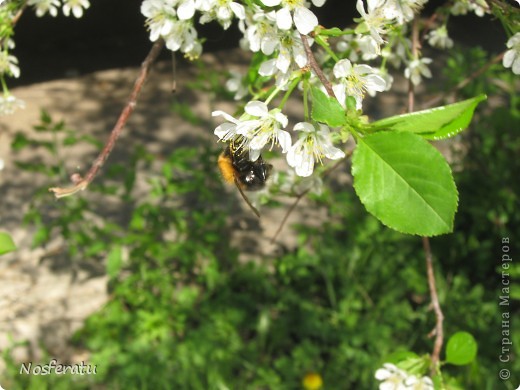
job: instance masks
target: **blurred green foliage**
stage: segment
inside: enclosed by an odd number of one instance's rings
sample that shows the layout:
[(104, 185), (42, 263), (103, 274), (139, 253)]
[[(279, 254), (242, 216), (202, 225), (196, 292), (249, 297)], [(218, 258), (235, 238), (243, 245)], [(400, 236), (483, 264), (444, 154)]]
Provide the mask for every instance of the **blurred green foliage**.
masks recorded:
[[(218, 151), (210, 147), (176, 148), (163, 164), (161, 177), (150, 178), (150, 195), (136, 199), (133, 193), (137, 163), (153, 160), (144, 150), (138, 148), (127, 166), (113, 164), (106, 176), (114, 175), (121, 185), (96, 184), (91, 189), (107, 197), (116, 196), (131, 205), (125, 223), (117, 223), (105, 216), (101, 222), (90, 222), (93, 204), (80, 196), (62, 200), (46, 214), (42, 211), (43, 191), (36, 195), (25, 220), (36, 227), (35, 245), (41, 245), (57, 234), (67, 240), (70, 259), (89, 258), (104, 263), (109, 279), (110, 301), (88, 319), (72, 343), (91, 352), (91, 364), (97, 365), (97, 376), (19, 376), (19, 366), (5, 350), (3, 355), (8, 367), (0, 382), (6, 389), (67, 389), (71, 388), (144, 389), (300, 389), (303, 377), (311, 371), (322, 375), (325, 389), (370, 389), (378, 387), (373, 373), (385, 362), (394, 361), (399, 354), (425, 356), (432, 351), (432, 340), (427, 337), (436, 322), (431, 310), (421, 239), (391, 231), (365, 212), (351, 188), (341, 187), (329, 176), (329, 189), (312, 201), (327, 214), (321, 226), (293, 225), (298, 237), (298, 248), (283, 248), (279, 257), (241, 260), (240, 247), (232, 244), (231, 206), (222, 206), (223, 188), (214, 164)], [(469, 366), (442, 366), (444, 384), (451, 389), (513, 389), (520, 381), (520, 361), (518, 355), (520, 342), (519, 291), (520, 266), (517, 260), (511, 271), (510, 331), (513, 342), (512, 362), (505, 364), (499, 362), (503, 308), (499, 304), (502, 271), (500, 259), (502, 237), (510, 237), (512, 254), (518, 254), (520, 232), (519, 189), (515, 162), (520, 154), (520, 115), (516, 106), (486, 108), (480, 112), (476, 125), (459, 140), (465, 151), (457, 157), (454, 175), (461, 196), (453, 234), (431, 239), (438, 289), (444, 314), (446, 340), (458, 331), (470, 332), (478, 343), (477, 358)], [(467, 92), (470, 96), (487, 92), (488, 81), (479, 80)], [(49, 132), (62, 132), (63, 125), (56, 125), (43, 113), (42, 123)], [(65, 145), (66, 137), (59, 137), (45, 146), (52, 154)], [(34, 141), (17, 137), (13, 148), (35, 147)], [(64, 170), (58, 166), (33, 171), (57, 176)], [(509, 368), (513, 377), (504, 383), (498, 376), (500, 368)], [(452, 352), (452, 362), (465, 361)]]

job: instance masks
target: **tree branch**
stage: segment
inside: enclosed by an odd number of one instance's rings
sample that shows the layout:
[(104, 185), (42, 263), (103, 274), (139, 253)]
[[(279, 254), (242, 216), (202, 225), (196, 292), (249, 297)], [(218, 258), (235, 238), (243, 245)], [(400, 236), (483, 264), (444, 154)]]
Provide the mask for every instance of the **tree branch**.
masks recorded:
[[(436, 319), (436, 326), (428, 336), (431, 337), (435, 336), (434, 346), (431, 356), (430, 377), (436, 376), (437, 368), (443, 343), (443, 324), (444, 316), (441, 309), (436, 288), (436, 284), (431, 251), (430, 244), (428, 237), (422, 237), (423, 245), (426, 261), (427, 276), (431, 300)], [(418, 24), (417, 19), (415, 19), (412, 26), (412, 53), (415, 58), (417, 58), (420, 46), (418, 30)], [(414, 112), (414, 86), (410, 78), (408, 85), (408, 112)]]
[(304, 48), (306, 54), (311, 68), (324, 86), (329, 96), (335, 98), (335, 95), (333, 91), (332, 86), (330, 82), (326, 77), (318, 64), (310, 47), (306, 36), (302, 34), (300, 35)]
[(444, 336), (443, 333), (443, 324), (444, 316), (440, 306), (437, 292), (430, 245), (428, 237), (422, 237), (423, 247), (425, 252), (427, 273), (428, 282), (433, 309), (436, 317), (436, 326), (428, 336), (431, 337), (435, 336), (433, 351), (431, 357), (430, 376), (435, 376), (437, 372), (437, 368), (440, 358), (440, 353), (442, 348)]
[(141, 66), (140, 72), (135, 82), (127, 104), (123, 109), (103, 149), (92, 165), (84, 178), (77, 174), (73, 175), (72, 179), (74, 186), (64, 188), (56, 187), (48, 189), (58, 198), (72, 195), (79, 191), (86, 189), (93, 180), (96, 175), (107, 159), (115, 145), (116, 142), (136, 105), (137, 99), (150, 71), (151, 66), (163, 48), (164, 42), (161, 38), (154, 44)]
[(438, 105), (445, 97), (455, 93), (466, 86), (472, 81), (484, 73), (494, 64), (500, 62), (505, 54), (505, 51), (494, 57), (490, 60), (483, 66), (475, 71), (470, 75), (461, 81), (454, 87), (449, 91), (433, 98), (421, 106), (424, 109)]
[[(285, 225), (289, 217), (295, 209), (297, 205), (306, 194), (310, 192), (310, 188), (297, 195), (295, 200), (285, 215), (277, 230), (269, 242), (274, 243), (280, 233)], [(324, 178), (337, 168), (343, 161), (349, 158), (352, 154), (354, 149), (347, 151), (345, 157), (339, 160), (332, 166), (326, 170), (323, 174)]]

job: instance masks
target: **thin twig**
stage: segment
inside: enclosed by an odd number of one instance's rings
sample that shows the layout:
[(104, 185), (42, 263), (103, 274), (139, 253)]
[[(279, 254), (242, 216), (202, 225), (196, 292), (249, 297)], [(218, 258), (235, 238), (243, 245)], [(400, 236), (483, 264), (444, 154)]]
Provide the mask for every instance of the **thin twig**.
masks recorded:
[(301, 33), (300, 35), (309, 64), (311, 68), (324, 86), (327, 92), (330, 97), (335, 97), (335, 95), (330, 82), (326, 77), (318, 64), (310, 47), (306, 36)]
[(14, 27), (18, 21), (21, 17), (25, 9), (27, 8), (28, 4), (29, 3), (24, 3), (20, 9), (18, 11), (11, 21), (12, 26)]
[[(426, 260), (427, 276), (431, 300), (436, 319), (436, 324), (434, 330), (430, 332), (429, 337), (435, 336), (434, 346), (431, 357), (430, 376), (435, 376), (437, 372), (437, 368), (443, 343), (443, 323), (444, 317), (440, 305), (437, 292), (430, 244), (428, 237), (422, 237), (423, 246)], [(420, 44), (419, 39), (417, 18), (415, 19), (412, 26), (412, 53), (415, 58), (417, 58)], [(408, 85), (408, 110), (410, 113), (414, 111), (414, 103), (415, 99), (414, 90), (414, 86), (410, 78)]]
[(422, 237), (423, 246), (426, 259), (427, 275), (431, 299), (432, 304), (436, 319), (435, 328), (430, 332), (429, 337), (435, 336), (434, 345), (431, 357), (430, 376), (436, 376), (438, 363), (440, 359), (440, 353), (442, 348), (444, 335), (443, 334), (443, 324), (444, 316), (440, 305), (436, 287), (436, 284), (430, 245), (428, 237)]
[[(292, 213), (300, 201), (306, 194), (310, 192), (310, 189), (308, 189), (297, 195), (295, 200), (285, 215), (277, 230), (271, 239), (270, 243), (274, 243), (274, 242), (282, 230), (286, 223), (289, 217)], [(333, 166), (328, 169), (322, 174), (324, 178), (337, 168), (343, 161), (351, 156), (354, 150), (350, 150), (346, 153), (345, 157), (337, 161)]]
[(73, 181), (75, 185), (71, 187), (63, 188), (55, 187), (48, 190), (53, 192), (57, 198), (68, 196), (74, 194), (79, 191), (86, 189), (92, 181), (109, 156), (129, 117), (135, 108), (138, 96), (147, 77), (152, 64), (158, 56), (165, 42), (161, 39), (154, 43), (154, 44), (141, 66), (140, 72), (135, 82), (127, 104), (123, 109), (112, 131), (108, 140), (103, 149), (92, 165), (86, 176), (82, 178), (77, 175)]
[(447, 93), (440, 94), (440, 95), (433, 98), (421, 106), (424, 109), (429, 108), (438, 104), (442, 101), (445, 97), (455, 93), (466, 86), (472, 81), (487, 71), (492, 65), (501, 61), (506, 51), (504, 51), (493, 58), (489, 61), (482, 67), (474, 72), (463, 80), (462, 80), (454, 87)]

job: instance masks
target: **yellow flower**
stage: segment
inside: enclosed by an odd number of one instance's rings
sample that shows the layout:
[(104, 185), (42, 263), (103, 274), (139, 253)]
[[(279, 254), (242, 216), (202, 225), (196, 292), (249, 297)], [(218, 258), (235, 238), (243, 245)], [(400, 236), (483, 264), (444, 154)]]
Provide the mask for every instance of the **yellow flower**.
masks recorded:
[(307, 390), (317, 390), (321, 389), (323, 385), (323, 381), (321, 376), (317, 373), (307, 373), (303, 379), (302, 384), (303, 382), (303, 387)]

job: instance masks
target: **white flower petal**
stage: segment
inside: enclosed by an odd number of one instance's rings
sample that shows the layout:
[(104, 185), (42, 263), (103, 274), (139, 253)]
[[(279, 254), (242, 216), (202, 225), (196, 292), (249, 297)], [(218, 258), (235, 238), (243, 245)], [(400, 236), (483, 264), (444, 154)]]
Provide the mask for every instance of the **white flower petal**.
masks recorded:
[(386, 82), (381, 76), (373, 74), (372, 75), (368, 75), (365, 79), (366, 83), (365, 84), (368, 90), (380, 92), (384, 91), (386, 88)]
[(261, 150), (266, 144), (269, 140), (271, 135), (271, 133), (267, 132), (262, 132), (256, 136), (250, 141), (249, 145), (251, 149), (256, 149)]
[(282, 29), (283, 30), (288, 30), (292, 27), (293, 21), (290, 12), (288, 8), (283, 8), (279, 10), (278, 10), (276, 14), (276, 20), (278, 28)]
[(266, 36), (262, 38), (261, 45), (261, 49), (263, 53), (267, 55), (271, 55), (274, 51), (278, 45), (278, 41)]
[(297, 131), (301, 131), (310, 133), (315, 131), (315, 129), (313, 125), (307, 122), (298, 122), (293, 128), (293, 130)]
[(306, 66), (308, 62), (307, 56), (303, 48), (295, 47), (294, 48), (293, 53), (294, 59), (297, 64), (300, 68), (302, 68)]
[(283, 73), (287, 73), (289, 69), (291, 62), (291, 56), (289, 52), (285, 50), (282, 50), (279, 54), (276, 60), (276, 67)]
[(260, 157), (261, 151), (262, 150), (253, 149), (249, 149), (249, 160), (254, 162), (255, 161)]
[(520, 58), (517, 58), (513, 63), (512, 69), (513, 73), (519, 75), (520, 73)]
[(344, 59), (339, 61), (334, 65), (333, 72), (335, 77), (337, 78), (346, 77), (351, 74), (352, 69), (352, 65), (350, 61), (348, 59)]
[(336, 84), (332, 86), (333, 91), (336, 97), (340, 104), (344, 107), (346, 107), (346, 88), (345, 84), (341, 83), (340, 84)]
[(194, 0), (184, 0), (180, 5), (177, 10), (177, 14), (180, 20), (187, 20), (192, 18), (195, 12), (195, 4)]
[(276, 112), (274, 116), (277, 122), (281, 124), (284, 129), (288, 124), (288, 120), (287, 116), (280, 112)]
[(340, 159), (345, 157), (345, 153), (340, 149), (330, 144), (331, 145), (323, 145), (323, 153), (328, 159), (335, 160)]
[(263, 117), (267, 115), (268, 113), (268, 109), (267, 105), (263, 102), (259, 101), (251, 101), (246, 104), (244, 111), (249, 114), (255, 116), (259, 117)]
[(318, 24), (318, 20), (314, 13), (308, 9), (304, 7), (299, 7), (295, 9), (294, 16), (294, 22), (298, 31), (302, 34), (305, 35), (309, 34)]
[(265, 6), (270, 7), (278, 6), (281, 2), (281, 0), (261, 0), (261, 1)]
[(237, 126), (237, 134), (240, 134), (245, 136), (248, 137), (252, 136), (251, 132), (256, 129), (262, 125), (262, 121), (260, 120), (247, 120), (245, 121), (241, 121)]
[(233, 12), (237, 18), (241, 20), (245, 19), (245, 10), (244, 6), (240, 4), (235, 2), (231, 2), (230, 5), (230, 7)]
[(313, 5), (317, 7), (319, 7), (323, 6), (326, 0), (312, 0)]
[(236, 125), (228, 122), (220, 125), (214, 130), (214, 134), (220, 139), (222, 140), (226, 140), (233, 136), (235, 133)]
[(271, 59), (264, 62), (260, 65), (259, 71), (258, 71), (261, 76), (269, 76), (273, 75), (276, 71), (276, 59)]
[(215, 110), (217, 111), (213, 111), (212, 114), (213, 117), (218, 116), (223, 116), (226, 120), (236, 124), (238, 123), (238, 120), (236, 119), (232, 116), (223, 111), (219, 110)]
[(308, 177), (312, 175), (314, 167), (314, 157), (312, 153), (308, 154), (304, 154), (300, 164), (296, 167), (296, 174), (302, 177)]
[(282, 153), (286, 153), (289, 149), (291, 146), (292, 140), (290, 134), (286, 131), (280, 130), (277, 135), (278, 137), (278, 141), (282, 149)]

